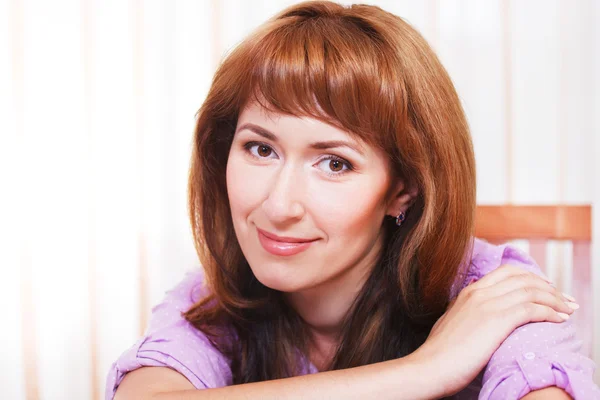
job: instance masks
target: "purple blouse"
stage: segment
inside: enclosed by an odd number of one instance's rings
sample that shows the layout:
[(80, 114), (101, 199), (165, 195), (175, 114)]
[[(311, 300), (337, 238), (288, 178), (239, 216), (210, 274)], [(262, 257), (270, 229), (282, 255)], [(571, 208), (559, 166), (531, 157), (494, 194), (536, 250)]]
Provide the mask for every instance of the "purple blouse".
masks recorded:
[[(562, 323), (547, 322), (526, 324), (514, 330), (495, 352), (487, 366), (471, 384), (453, 398), (460, 399), (519, 399), (531, 391), (551, 386), (562, 388), (575, 399), (600, 399), (600, 389), (592, 381), (595, 365), (593, 361), (579, 353), (582, 342), (578, 339), (572, 322), (568, 320)], [(152, 317), (144, 336), (118, 358), (109, 371), (106, 385), (105, 400), (111, 400), (125, 374), (143, 366), (155, 366), (170, 367), (183, 375), (197, 388), (216, 388), (232, 384), (230, 365), (227, 359), (212, 346), (204, 334), (196, 329), (180, 315), (186, 311), (200, 298), (206, 294), (202, 272), (198, 270), (187, 274), (180, 284), (166, 293), (164, 300), (152, 309)], [(475, 238), (472, 262), (466, 276), (458, 280), (454, 290), (454, 296), (473, 278), (479, 278), (501, 265), (511, 264), (543, 276), (542, 271), (530, 257), (514, 247), (507, 245), (496, 246)], [(305, 373), (317, 373), (316, 368), (308, 362), (304, 369)]]

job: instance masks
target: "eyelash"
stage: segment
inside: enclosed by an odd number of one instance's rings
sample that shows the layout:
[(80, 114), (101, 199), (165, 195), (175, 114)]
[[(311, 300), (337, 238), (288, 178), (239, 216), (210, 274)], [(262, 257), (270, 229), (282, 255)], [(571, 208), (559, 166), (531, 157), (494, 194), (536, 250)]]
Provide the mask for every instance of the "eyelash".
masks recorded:
[[(323, 161), (328, 160), (338, 161), (342, 163), (348, 168), (337, 173), (327, 172), (323, 171), (331, 177), (336, 178), (354, 170), (353, 166), (350, 162), (345, 159), (338, 156), (332, 155), (328, 155), (317, 162), (317, 165)], [(243, 146), (246, 152), (251, 156), (255, 158), (265, 158), (263, 157), (259, 157), (253, 154), (250, 149), (255, 146), (263, 146), (269, 148), (272, 152), (276, 154), (273, 148), (269, 145), (263, 142), (252, 141), (247, 143)]]

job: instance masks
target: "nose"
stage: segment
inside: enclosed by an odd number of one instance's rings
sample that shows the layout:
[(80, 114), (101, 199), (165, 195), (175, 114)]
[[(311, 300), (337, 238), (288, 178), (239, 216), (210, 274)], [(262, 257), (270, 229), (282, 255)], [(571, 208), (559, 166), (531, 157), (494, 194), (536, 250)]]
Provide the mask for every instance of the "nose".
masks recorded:
[(262, 204), (263, 211), (273, 224), (278, 224), (300, 220), (304, 216), (305, 210), (301, 202), (302, 190), (302, 176), (295, 170), (293, 165), (287, 163), (274, 174), (270, 183), (268, 195)]

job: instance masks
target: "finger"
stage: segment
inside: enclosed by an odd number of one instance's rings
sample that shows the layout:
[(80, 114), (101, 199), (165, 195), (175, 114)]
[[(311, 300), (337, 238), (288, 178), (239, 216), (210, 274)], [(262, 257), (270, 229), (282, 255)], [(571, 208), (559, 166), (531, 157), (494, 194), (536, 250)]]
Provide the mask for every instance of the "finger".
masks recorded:
[(550, 307), (557, 312), (568, 314), (572, 314), (579, 306), (574, 303), (568, 302), (564, 300), (560, 297), (547, 291), (532, 287), (524, 287), (512, 291), (502, 296), (500, 296), (488, 301), (488, 306), (489, 306), (497, 310), (506, 309), (511, 309), (520, 305), (535, 304)]
[[(518, 267), (507, 264), (501, 266), (487, 274), (480, 279), (468, 287), (478, 288), (478, 289), (490, 286), (496, 284), (501, 281), (510, 277), (520, 275), (528, 275), (539, 276), (537, 275)], [(539, 277), (549, 283), (552, 283), (544, 277)]]
[(531, 273), (527, 274), (520, 274), (511, 276), (495, 284), (482, 289), (480, 290), (484, 290), (490, 298), (500, 297), (506, 295), (506, 294), (515, 290), (527, 288), (536, 289), (548, 292), (560, 298), (564, 301), (570, 301), (570, 299), (566, 297), (553, 286), (551, 285), (545, 280), (534, 274)]
[(544, 321), (560, 323), (565, 321), (569, 318), (568, 314), (559, 313), (552, 308), (547, 306), (533, 303), (524, 303), (508, 309), (504, 313), (504, 317), (508, 319), (514, 327), (513, 329), (530, 322), (544, 322)]

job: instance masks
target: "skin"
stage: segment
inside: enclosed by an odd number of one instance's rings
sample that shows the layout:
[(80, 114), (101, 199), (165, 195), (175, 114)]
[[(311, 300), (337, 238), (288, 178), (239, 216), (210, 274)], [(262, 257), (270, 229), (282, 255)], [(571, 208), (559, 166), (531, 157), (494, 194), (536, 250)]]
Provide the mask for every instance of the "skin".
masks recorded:
[(534, 400), (551, 399), (562, 400), (562, 399), (569, 400), (573, 398), (569, 395), (563, 390), (557, 387), (549, 387), (544, 389), (533, 391), (528, 394), (521, 399), (526, 400)]
[[(381, 248), (380, 228), (383, 218), (407, 211), (417, 192), (391, 177), (385, 155), (347, 133), (317, 120), (268, 113), (252, 103), (240, 114), (227, 166), (227, 186), (233, 222), (240, 245), (255, 275), (264, 285), (284, 292), (288, 301), (306, 322), (312, 334), (310, 360), (320, 370), (325, 370), (336, 345), (342, 319), (367, 277)], [(464, 290), (434, 327), (425, 344), (413, 353), (403, 358), (359, 367), (283, 379), (197, 391), (184, 376), (168, 368), (144, 367), (127, 374), (118, 389), (115, 399), (170, 399), (325, 398), (434, 399), (456, 393), (478, 373), (496, 348), (514, 328), (528, 322), (545, 321), (562, 322), (555, 312), (573, 313), (549, 284), (538, 277), (514, 267), (502, 266)], [(291, 256), (276, 256), (264, 250), (258, 238), (257, 227), (277, 235), (316, 240), (304, 252)], [(570, 399), (565, 391), (554, 386), (529, 393), (524, 399)], [(312, 143), (333, 140), (349, 143), (355, 150), (344, 146), (326, 149), (315, 149)], [(459, 384), (452, 377), (458, 370), (465, 381)], [(344, 159), (352, 165), (352, 171), (345, 166)], [(330, 163), (334, 155), (340, 163)]]

